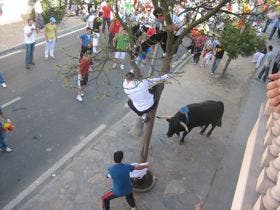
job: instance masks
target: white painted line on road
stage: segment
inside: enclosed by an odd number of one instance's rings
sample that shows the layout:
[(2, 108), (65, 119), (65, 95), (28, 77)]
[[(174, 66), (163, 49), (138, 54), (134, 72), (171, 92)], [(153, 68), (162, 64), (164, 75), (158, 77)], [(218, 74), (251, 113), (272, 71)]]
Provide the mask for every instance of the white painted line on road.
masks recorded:
[(2, 56), (0, 56), (0, 60), (1, 59), (8, 57), (12, 55), (17, 54), (23, 52), (21, 50), (17, 50), (17, 51), (12, 52)]
[(58, 36), (58, 38), (61, 38), (69, 35), (75, 33), (84, 29), (86, 28), (84, 27), (79, 29), (63, 34)]
[[(63, 34), (58, 36), (58, 38), (61, 38), (72, 34), (82, 30), (86, 28), (84, 27), (79, 29)], [(44, 42), (46, 41), (42, 41), (42, 42), (36, 44), (36, 46), (40, 46), (46, 43)]]
[(40, 46), (46, 43), (47, 42), (44, 41), (40, 42), (34, 45), (36, 46)]
[[(57, 38), (61, 38), (77, 32), (82, 30), (86, 28), (84, 27), (81, 28), (67, 33), (57, 36), (59, 37)], [(19, 50), (12, 52), (2, 56), (0, 56), (0, 59), (3, 59), (12, 55), (14, 55), (22, 52), (22, 50)], [(46, 43), (44, 42), (46, 41), (41, 41), (43, 42), (40, 42), (34, 45), (36, 46), (40, 46)]]
[(28, 187), (24, 190), (14, 199), (9, 202), (2, 210), (11, 210), (13, 209), (25, 199), (35, 190), (42, 184), (63, 165), (70, 159), (72, 158), (80, 151), (95, 137), (102, 131), (106, 128), (106, 124), (101, 124), (99, 127), (90, 134), (80, 143), (72, 148), (73, 149), (69, 152), (57, 162), (43, 174)]
[(20, 97), (16, 97), (18, 98), (13, 99), (6, 103), (2, 105), (1, 104), (1, 108), (4, 108), (16, 102), (22, 98)]

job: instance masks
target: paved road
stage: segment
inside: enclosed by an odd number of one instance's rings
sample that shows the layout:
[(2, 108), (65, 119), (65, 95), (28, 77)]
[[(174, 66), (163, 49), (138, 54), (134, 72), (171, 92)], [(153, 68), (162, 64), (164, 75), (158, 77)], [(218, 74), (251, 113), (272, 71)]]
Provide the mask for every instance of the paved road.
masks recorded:
[[(77, 144), (101, 124), (103, 123), (109, 126), (115, 122), (129, 110), (124, 107), (126, 99), (121, 86), (123, 78), (120, 72), (124, 73), (131, 68), (126, 62), (126, 70), (121, 70), (117, 67), (114, 71), (110, 70), (111, 62), (107, 63), (105, 67), (107, 73), (99, 75), (98, 82), (95, 79), (86, 92), (86, 96), (84, 102), (80, 103), (76, 101), (76, 90), (73, 88), (65, 87), (65, 79), (67, 86), (75, 86), (75, 77), (71, 77), (65, 76), (65, 72), (69, 71), (70, 67), (77, 63), (77, 59), (69, 57), (68, 55), (79, 55), (80, 44), (76, 37), (80, 33), (76, 33), (58, 40), (55, 61), (45, 61), (43, 55), (44, 45), (36, 47), (34, 60), (36, 64), (32, 70), (25, 70), (23, 63), (24, 53), (17, 54), (0, 60), (1, 68), (7, 80), (8, 88), (0, 90), (0, 104), (2, 105), (14, 99), (20, 99), (2, 110), (12, 119), (16, 126), (15, 132), (11, 136), (9, 140), (9, 145), (15, 150), (10, 154), (0, 153), (0, 164), (2, 169), (0, 175), (0, 206), (1, 208), (68, 152), (71, 148)], [(105, 93), (109, 93), (110, 97), (103, 97), (97, 99)], [(99, 73), (99, 72), (91, 73), (91, 79)], [(185, 49), (181, 47), (178, 54), (180, 55)], [(160, 60), (156, 60), (155, 66), (160, 65)], [(161, 54), (161, 48), (157, 52)], [(110, 85), (106, 84), (110, 81)]]
[[(76, 38), (78, 34), (73, 34), (58, 41), (56, 57), (56, 61), (44, 61), (43, 52), (43, 46), (36, 47), (35, 58), (36, 65), (31, 71), (24, 68), (23, 63), (23, 54), (19, 54), (0, 60), (1, 66), (7, 80), (8, 88), (0, 90), (0, 104), (2, 105), (15, 98), (22, 97), (18, 101), (3, 109), (4, 112), (12, 119), (16, 126), (15, 132), (11, 135), (9, 143), (14, 150), (11, 154), (0, 153), (0, 163), (1, 167), (0, 180), (0, 207), (7, 203), (64, 155), (75, 145), (76, 145), (102, 123), (109, 125), (114, 122), (129, 110), (124, 107), (126, 97), (123, 93), (121, 87), (122, 76), (117, 69), (113, 72), (108, 73), (111, 86), (104, 85), (105, 77), (101, 75), (98, 80), (101, 95), (103, 90), (108, 90), (111, 96), (100, 99), (96, 99), (97, 94), (97, 87), (95, 82), (88, 88), (84, 103), (80, 103), (76, 101), (76, 90), (64, 86), (64, 77), (60, 74), (66, 70), (56, 65), (74, 64), (78, 61), (67, 57), (61, 47), (65, 48), (68, 53), (76, 55), (79, 53), (80, 46), (79, 42)], [(70, 86), (75, 85), (73, 79), (70, 79)]]

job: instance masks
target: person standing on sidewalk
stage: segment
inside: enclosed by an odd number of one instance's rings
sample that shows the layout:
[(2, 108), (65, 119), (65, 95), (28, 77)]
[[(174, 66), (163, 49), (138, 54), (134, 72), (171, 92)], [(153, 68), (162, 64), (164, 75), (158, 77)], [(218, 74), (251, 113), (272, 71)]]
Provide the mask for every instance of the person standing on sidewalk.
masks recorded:
[(36, 28), (38, 28), (40, 30), (44, 28), (44, 22), (42, 16), (43, 8), (42, 10), (41, 0), (37, 0), (34, 6), (35, 14), (36, 15), (35, 19), (36, 23)]
[(198, 36), (194, 37), (194, 50), (193, 63), (198, 65), (201, 54), (202, 51), (206, 42), (206, 38), (207, 39), (205, 35), (204, 36), (204, 31), (202, 30), (200, 31)]
[(111, 20), (111, 14), (112, 8), (109, 1), (106, 1), (106, 5), (101, 8), (101, 9), (103, 13), (103, 21), (102, 32), (105, 33), (105, 28), (107, 22), (108, 31), (109, 29), (109, 28)]
[(109, 40), (108, 38), (109, 45), (112, 47), (116, 47), (114, 46), (113, 45), (113, 40), (116, 35), (119, 31), (120, 27), (122, 27), (122, 25), (120, 21), (116, 18), (114, 18), (111, 23), (109, 29)]
[(110, 191), (105, 193), (102, 197), (102, 202), (103, 210), (109, 210), (110, 208), (110, 200), (120, 197), (125, 196), (127, 202), (130, 206), (132, 210), (136, 210), (136, 206), (135, 201), (132, 190), (132, 184), (130, 178), (130, 173), (134, 170), (141, 170), (149, 167), (150, 166), (149, 162), (147, 162), (140, 164), (133, 165), (124, 163), (122, 163), (123, 157), (123, 152), (121, 151), (116, 151), (114, 154), (114, 162), (116, 163), (108, 167), (108, 174), (112, 179), (113, 183), (113, 187)]
[(78, 69), (78, 93), (76, 98), (79, 102), (83, 102), (84, 90), (87, 84), (88, 80), (89, 72), (92, 61), (91, 51), (87, 51), (84, 55), (79, 64)]
[[(12, 125), (10, 120), (5, 116), (4, 115), (0, 106), (0, 151), (5, 152), (10, 152), (13, 150), (7, 146), (8, 134), (8, 130), (12, 130), (13, 129), (13, 125)], [(4, 125), (7, 124), (8, 126)]]
[(30, 65), (35, 65), (35, 63), (33, 61), (33, 56), (35, 45), (35, 33), (36, 29), (34, 25), (33, 24), (32, 19), (28, 19), (27, 23), (29, 23), (24, 27), (25, 43), (26, 52), (25, 61), (25, 67), (26, 69), (30, 69)]
[(101, 12), (99, 12), (97, 17), (94, 18), (93, 23), (92, 36), (93, 34), (93, 48), (92, 46), (93, 53), (97, 53), (97, 47), (99, 42), (100, 34), (102, 30), (102, 17), (103, 13)]
[(265, 33), (269, 25), (276, 19), (277, 15), (277, 13), (273, 10), (275, 9), (271, 9), (271, 11), (269, 11), (267, 15), (267, 19), (264, 27), (262, 31), (264, 33)]
[(215, 48), (215, 54), (213, 63), (210, 71), (211, 75), (214, 75), (215, 71), (216, 71), (219, 64), (222, 58), (223, 58), (224, 52), (223, 48), (219, 45), (218, 44)]
[(86, 28), (86, 33), (79, 35), (79, 37), (78, 37), (81, 41), (82, 47), (81, 45), (80, 60), (82, 59), (84, 54), (88, 51), (92, 51), (92, 49), (93, 35), (91, 33), (91, 28), (89, 27)]
[(269, 72), (270, 69), (273, 63), (274, 55), (272, 51), (273, 50), (273, 46), (271, 45), (269, 46), (268, 47), (268, 52), (265, 59), (265, 63), (262, 69), (259, 73), (257, 77), (258, 77), (258, 79), (265, 83), (267, 79)]
[(280, 17), (278, 14), (278, 16), (274, 21), (272, 30), (269, 36), (269, 39), (267, 40), (271, 40), (276, 30), (277, 30), (278, 35), (278, 39), (280, 39), (280, 29), (279, 31), (280, 23)]
[(56, 19), (53, 17), (50, 18), (50, 23), (48, 23), (45, 27), (45, 38), (46, 42), (45, 49), (45, 60), (48, 60), (49, 54), (52, 59), (54, 59), (54, 49), (56, 44), (57, 38), (57, 32)]

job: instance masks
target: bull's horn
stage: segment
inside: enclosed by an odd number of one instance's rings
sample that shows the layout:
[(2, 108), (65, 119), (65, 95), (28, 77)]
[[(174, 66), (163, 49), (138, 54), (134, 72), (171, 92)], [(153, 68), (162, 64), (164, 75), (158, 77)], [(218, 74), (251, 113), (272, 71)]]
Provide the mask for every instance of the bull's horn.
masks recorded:
[(189, 131), (187, 126), (184, 122), (180, 121), (180, 125), (182, 125), (185, 129), (188, 133)]
[(171, 119), (171, 116), (156, 116), (156, 118), (161, 119)]

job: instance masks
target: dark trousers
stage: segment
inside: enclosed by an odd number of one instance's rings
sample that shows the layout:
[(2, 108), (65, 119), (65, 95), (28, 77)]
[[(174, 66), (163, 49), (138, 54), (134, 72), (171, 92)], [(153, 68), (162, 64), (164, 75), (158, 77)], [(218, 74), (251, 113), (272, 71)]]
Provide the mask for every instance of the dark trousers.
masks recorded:
[(267, 82), (266, 81), (268, 77), (269, 71), (269, 67), (264, 66), (258, 75), (258, 79), (262, 80), (263, 82)]
[(115, 34), (110, 32), (109, 33), (109, 40), (108, 41), (110, 46), (114, 47), (116, 46), (113, 46), (113, 41)]
[[(112, 191), (110, 191), (106, 193), (102, 196), (102, 204), (103, 210), (109, 210), (110, 208), (110, 200), (120, 197), (120, 196), (115, 195)], [(127, 202), (130, 206), (130, 207), (134, 208), (135, 206), (135, 200), (132, 192), (128, 194), (125, 197)]]
[(103, 18), (102, 31), (104, 34), (105, 30), (105, 26), (107, 22), (108, 31), (109, 29), (111, 20), (110, 22), (110, 18)]
[[(138, 55), (140, 51), (145, 52), (146, 52), (147, 49), (152, 46), (158, 43), (160, 43), (162, 49), (164, 53), (166, 52), (167, 36), (167, 32), (163, 31), (161, 31), (157, 33), (148, 38), (147, 40), (140, 44), (142, 45), (136, 48), (136, 55)], [(176, 41), (179, 36), (175, 36), (174, 34), (174, 41)], [(175, 49), (175, 53), (177, 53), (178, 47)]]
[(272, 21), (272, 19), (267, 19), (267, 21), (266, 21), (264, 29), (263, 28), (262, 32), (266, 32), (267, 28), (270, 24)]
[(153, 110), (157, 103), (156, 98), (156, 86), (155, 86), (150, 89), (149, 90), (150, 93), (154, 95), (154, 103), (151, 107), (146, 110), (142, 111), (137, 110), (135, 106), (134, 106), (132, 101), (130, 98), (127, 103), (128, 103), (128, 105), (138, 116), (142, 116), (142, 115), (151, 111), (152, 110)]
[(277, 27), (273, 27), (269, 37), (269, 40), (271, 40), (273, 36), (277, 29), (278, 37), (279, 40), (280, 36), (280, 31)]
[(276, 62), (275, 61), (272, 69), (272, 72), (270, 73), (274, 74), (278, 72), (279, 70), (279, 64)]
[(202, 50), (201, 48), (197, 47), (195, 47), (194, 50), (193, 62), (197, 64), (199, 61)]

